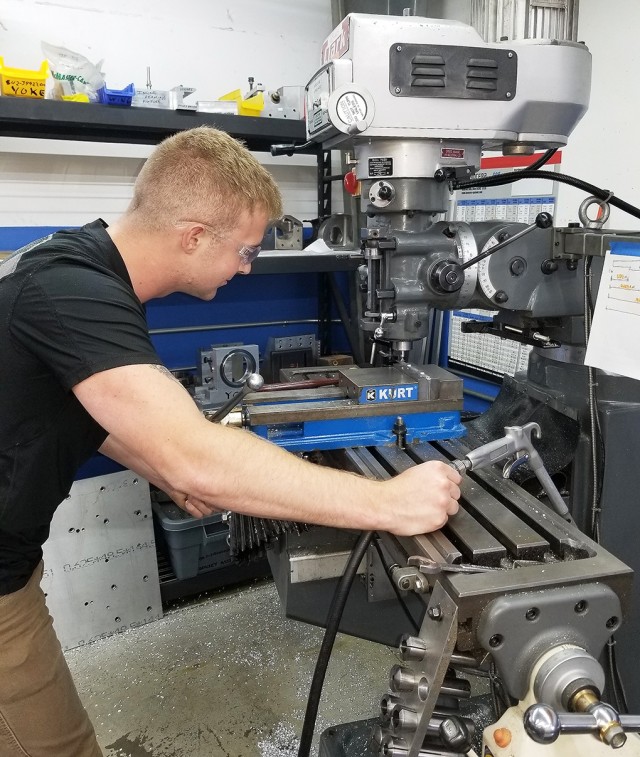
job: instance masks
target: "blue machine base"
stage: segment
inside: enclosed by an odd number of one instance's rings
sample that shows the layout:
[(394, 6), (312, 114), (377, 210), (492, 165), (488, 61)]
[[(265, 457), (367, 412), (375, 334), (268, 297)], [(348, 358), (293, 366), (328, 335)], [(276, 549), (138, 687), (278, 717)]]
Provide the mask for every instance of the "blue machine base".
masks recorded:
[[(304, 451), (336, 449), (360, 446), (383, 446), (397, 443), (397, 437), (393, 430), (398, 414), (386, 416), (360, 417), (344, 419), (321, 420), (250, 427), (253, 432), (290, 451)], [(427, 441), (462, 437), (466, 431), (460, 420), (460, 413), (456, 411), (402, 414), (406, 429), (406, 442), (409, 444), (420, 441)]]

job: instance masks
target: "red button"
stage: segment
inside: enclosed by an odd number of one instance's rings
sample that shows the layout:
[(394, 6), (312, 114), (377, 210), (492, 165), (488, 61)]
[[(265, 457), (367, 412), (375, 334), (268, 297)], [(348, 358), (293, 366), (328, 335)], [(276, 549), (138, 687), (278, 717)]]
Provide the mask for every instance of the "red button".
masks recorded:
[(359, 196), (361, 192), (361, 183), (357, 179), (355, 174), (353, 170), (347, 173), (344, 177), (344, 184), (345, 190), (354, 196)]

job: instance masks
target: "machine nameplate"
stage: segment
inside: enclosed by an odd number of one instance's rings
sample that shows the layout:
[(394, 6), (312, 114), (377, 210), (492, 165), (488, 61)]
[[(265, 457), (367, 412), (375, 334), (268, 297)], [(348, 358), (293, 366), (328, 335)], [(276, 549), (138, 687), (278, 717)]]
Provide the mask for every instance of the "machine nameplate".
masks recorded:
[(359, 398), (359, 403), (407, 402), (405, 401), (413, 401), (418, 399), (418, 384), (406, 384), (404, 385), (394, 385), (365, 387), (362, 391)]
[(393, 175), (393, 158), (389, 157), (374, 157), (368, 159), (368, 176), (372, 178), (375, 177), (387, 177)]
[(345, 124), (350, 125), (365, 120), (367, 113), (367, 105), (365, 99), (359, 94), (355, 92), (348, 92), (339, 97), (336, 107), (336, 112), (339, 119)]

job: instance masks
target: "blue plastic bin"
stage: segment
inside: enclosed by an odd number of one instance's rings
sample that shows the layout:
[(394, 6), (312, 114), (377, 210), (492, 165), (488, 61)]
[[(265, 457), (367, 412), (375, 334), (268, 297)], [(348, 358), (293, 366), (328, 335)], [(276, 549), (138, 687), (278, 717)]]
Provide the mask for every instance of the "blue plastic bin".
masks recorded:
[(120, 106), (130, 106), (135, 92), (135, 85), (132, 83), (120, 90), (103, 87), (98, 90), (99, 100), (101, 104)]

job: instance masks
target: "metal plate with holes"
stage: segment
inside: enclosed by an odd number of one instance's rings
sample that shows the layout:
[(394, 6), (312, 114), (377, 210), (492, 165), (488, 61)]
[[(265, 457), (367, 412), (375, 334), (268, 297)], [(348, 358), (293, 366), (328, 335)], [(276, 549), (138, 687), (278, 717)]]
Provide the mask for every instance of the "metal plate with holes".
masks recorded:
[(611, 634), (617, 630), (621, 621), (620, 599), (610, 587), (594, 582), (576, 586), (549, 588), (545, 591), (524, 592), (496, 598), (482, 612), (478, 627), (478, 638), (485, 650), (490, 651), (501, 670), (510, 692), (522, 700), (525, 696), (529, 685), (528, 674), (537, 660), (547, 651), (557, 645), (574, 644), (597, 657)]
[(75, 482), (68, 497), (57, 510), (51, 526), (51, 536), (44, 546), (44, 576), (41, 584), (63, 649), (70, 649), (147, 623), (162, 617), (158, 572), (148, 483), (129, 470)]
[(509, 101), (515, 97), (517, 82), (517, 54), (512, 50), (487, 47), (477, 48), (448, 45), (398, 44), (391, 45), (389, 53), (390, 91), (393, 95), (401, 97), (432, 97), (464, 99)]

